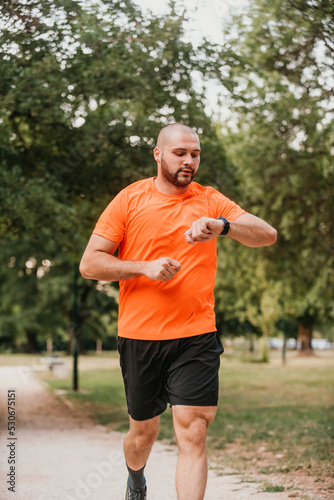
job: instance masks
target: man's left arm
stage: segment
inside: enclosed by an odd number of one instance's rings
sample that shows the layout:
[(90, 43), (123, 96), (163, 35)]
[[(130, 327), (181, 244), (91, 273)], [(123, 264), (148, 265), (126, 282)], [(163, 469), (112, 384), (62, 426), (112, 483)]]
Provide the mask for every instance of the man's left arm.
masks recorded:
[[(246, 246), (255, 247), (269, 246), (275, 243), (277, 239), (277, 231), (271, 226), (263, 220), (249, 213), (241, 214), (235, 221), (229, 221), (229, 230), (227, 235)], [(204, 217), (194, 222), (189, 230), (186, 231), (184, 235), (187, 242), (191, 244), (208, 241), (221, 234), (224, 228), (224, 221), (221, 219), (216, 219)]]

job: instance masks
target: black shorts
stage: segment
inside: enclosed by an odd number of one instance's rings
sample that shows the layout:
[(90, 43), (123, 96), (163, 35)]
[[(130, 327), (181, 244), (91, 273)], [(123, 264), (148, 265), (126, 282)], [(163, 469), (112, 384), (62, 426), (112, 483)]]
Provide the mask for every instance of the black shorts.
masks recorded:
[(220, 356), (224, 350), (217, 333), (213, 332), (196, 336), (171, 340), (157, 341), (137, 340), (118, 337), (118, 350), (120, 354), (120, 361), (124, 383), (129, 414), (134, 420), (143, 421), (159, 415), (165, 411), (168, 403), (171, 405), (216, 406), (218, 401), (218, 372), (220, 364)]

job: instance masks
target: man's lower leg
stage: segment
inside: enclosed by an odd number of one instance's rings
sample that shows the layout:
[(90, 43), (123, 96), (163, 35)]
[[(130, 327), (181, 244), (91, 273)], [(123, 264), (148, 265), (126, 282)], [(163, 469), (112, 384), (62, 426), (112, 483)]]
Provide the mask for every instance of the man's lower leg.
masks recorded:
[[(135, 421), (130, 416), (130, 429), (125, 438), (124, 443), (124, 453), (127, 467), (129, 472), (127, 498), (132, 498), (131, 493), (138, 492), (141, 494), (140, 498), (146, 499), (146, 482), (144, 474), (144, 469), (154, 442), (157, 436), (159, 425), (159, 418), (157, 418), (145, 421)], [(137, 496), (133, 495), (133, 498), (138, 498)]]
[(203, 500), (205, 492), (207, 480), (207, 461), (206, 446), (207, 428), (214, 418), (216, 411), (216, 407), (212, 406), (204, 407), (176, 405), (173, 408), (173, 422), (179, 450), (179, 457), (176, 474), (176, 484), (178, 500)]
[(127, 434), (124, 441), (124, 453), (127, 466), (131, 468), (134, 471), (138, 471), (144, 467), (148, 459), (152, 447), (157, 437), (159, 426), (159, 418), (156, 418), (144, 421), (135, 421), (130, 416), (130, 429)]
[(185, 454), (181, 452), (180, 453), (177, 466), (176, 477), (176, 487), (178, 496), (178, 500), (189, 500), (190, 498), (193, 500), (203, 500), (205, 492), (207, 480), (207, 460), (205, 452), (200, 455), (192, 454)]

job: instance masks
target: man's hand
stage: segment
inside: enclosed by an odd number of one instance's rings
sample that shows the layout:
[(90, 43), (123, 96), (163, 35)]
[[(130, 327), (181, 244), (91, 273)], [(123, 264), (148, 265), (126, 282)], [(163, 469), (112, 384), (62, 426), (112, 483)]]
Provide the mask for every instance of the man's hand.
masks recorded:
[(184, 234), (184, 236), (187, 242), (193, 245), (196, 242), (203, 242), (211, 240), (217, 236), (223, 231), (224, 223), (222, 220), (213, 219), (213, 218), (202, 217), (193, 223), (191, 228), (187, 230)]
[[(271, 226), (263, 220), (249, 213), (239, 215), (235, 221), (230, 221), (230, 229), (227, 236), (249, 247), (259, 247), (273, 245), (277, 239), (277, 231)], [(191, 228), (184, 233), (186, 241), (192, 245), (196, 242), (203, 242), (208, 241), (219, 235), (223, 231), (224, 223), (221, 219), (215, 219), (203, 217), (193, 223)]]
[(153, 261), (147, 261), (143, 262), (144, 266), (143, 274), (150, 279), (153, 280), (163, 281), (166, 282), (170, 280), (179, 272), (181, 268), (181, 264), (175, 260), (168, 257), (164, 257)]

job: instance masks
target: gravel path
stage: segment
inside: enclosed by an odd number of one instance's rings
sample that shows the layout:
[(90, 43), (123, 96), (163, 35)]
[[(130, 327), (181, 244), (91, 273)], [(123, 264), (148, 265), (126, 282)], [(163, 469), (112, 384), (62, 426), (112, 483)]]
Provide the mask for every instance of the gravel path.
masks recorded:
[[(109, 431), (106, 427), (97, 426), (86, 416), (77, 412), (69, 403), (65, 403), (51, 394), (29, 368), (21, 367), (0, 367), (0, 430), (0, 498), (18, 500), (124, 500), (126, 473), (122, 450), (124, 434)], [(284, 500), (292, 497), (288, 491), (280, 493), (260, 493), (264, 486), (259, 482), (247, 482), (245, 475), (237, 475), (227, 471), (217, 474), (212, 463), (209, 472), (209, 478), (205, 500)], [(174, 483), (174, 477), (177, 458), (177, 448), (156, 442), (146, 468), (146, 474), (148, 486), (148, 500), (171, 500), (177, 498)], [(16, 390), (17, 427), (14, 440), (7, 434), (7, 392), (10, 388)], [(8, 462), (11, 450), (15, 463), (15, 491), (9, 491), (10, 483), (7, 483), (10, 466)]]

